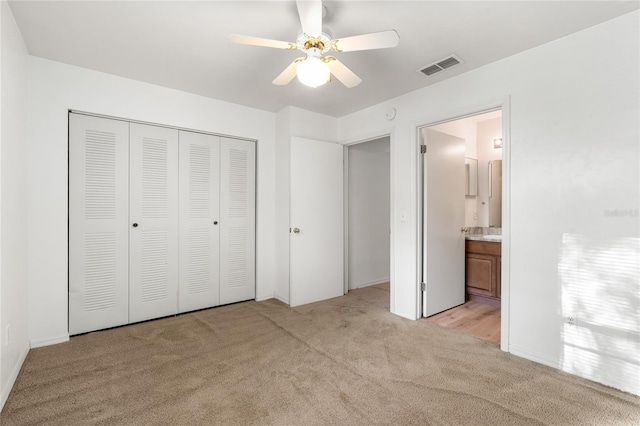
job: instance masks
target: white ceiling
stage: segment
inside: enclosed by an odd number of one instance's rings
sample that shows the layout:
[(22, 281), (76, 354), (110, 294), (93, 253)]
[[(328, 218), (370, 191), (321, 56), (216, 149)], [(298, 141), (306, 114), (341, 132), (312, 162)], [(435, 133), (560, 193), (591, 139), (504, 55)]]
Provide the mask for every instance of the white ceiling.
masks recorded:
[[(336, 54), (338, 58), (364, 80), (357, 88), (347, 89), (336, 80), (313, 90), (295, 80), (287, 86), (275, 86), (270, 83), (301, 52), (280, 50), (232, 44), (227, 37), (233, 33), (294, 42), (300, 26), (294, 1), (50, 1), (9, 1), (29, 52), (33, 55), (133, 79), (274, 112), (290, 105), (336, 117), (350, 113), (520, 52), (637, 9), (640, 1), (324, 1), (327, 11), (324, 22), (335, 38), (392, 29), (400, 34), (400, 44), (397, 48)], [(415, 72), (419, 68), (446, 57), (455, 53), (465, 63), (430, 77)]]

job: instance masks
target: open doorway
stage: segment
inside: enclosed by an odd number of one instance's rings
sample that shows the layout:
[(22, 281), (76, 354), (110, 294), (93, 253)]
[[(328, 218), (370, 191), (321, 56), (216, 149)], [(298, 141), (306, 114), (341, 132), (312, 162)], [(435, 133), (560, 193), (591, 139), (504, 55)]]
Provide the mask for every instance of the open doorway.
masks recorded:
[(350, 145), (345, 148), (345, 260), (345, 292), (366, 286), (379, 285), (388, 289), (390, 276), (390, 135)]
[[(456, 199), (456, 206), (460, 206), (464, 197), (464, 223), (459, 227), (463, 235), (452, 236), (452, 244), (457, 245), (456, 264), (463, 265), (464, 271), (464, 283), (455, 282), (456, 289), (464, 288), (464, 297), (461, 304), (456, 303), (441, 312), (427, 312), (428, 320), (445, 327), (455, 329), (495, 343), (500, 343), (501, 328), (501, 268), (502, 246), (502, 147), (503, 135), (502, 110), (498, 109), (425, 127), (422, 134), (431, 131), (433, 135), (442, 134), (464, 142), (464, 165), (459, 168), (464, 180), (464, 190), (455, 189), (456, 194), (450, 194), (451, 199)], [(426, 204), (428, 198), (425, 194), (424, 216), (428, 216), (429, 208)], [(427, 247), (427, 227), (425, 218), (424, 247)], [(425, 175), (425, 190), (429, 189)], [(425, 306), (429, 296), (425, 291)], [(463, 252), (464, 260), (457, 259)], [(428, 265), (425, 256), (423, 263)]]

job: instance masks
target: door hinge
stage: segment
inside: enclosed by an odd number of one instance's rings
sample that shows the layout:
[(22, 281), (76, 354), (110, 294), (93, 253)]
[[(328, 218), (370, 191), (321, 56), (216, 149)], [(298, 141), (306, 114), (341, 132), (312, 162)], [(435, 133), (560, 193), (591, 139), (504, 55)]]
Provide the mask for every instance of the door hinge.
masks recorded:
[(427, 283), (423, 282), (421, 284), (421, 289), (422, 291), (426, 291), (426, 284)]
[(421, 145), (420, 148), (420, 153), (424, 154), (425, 153), (427, 152), (427, 146), (425, 145)]

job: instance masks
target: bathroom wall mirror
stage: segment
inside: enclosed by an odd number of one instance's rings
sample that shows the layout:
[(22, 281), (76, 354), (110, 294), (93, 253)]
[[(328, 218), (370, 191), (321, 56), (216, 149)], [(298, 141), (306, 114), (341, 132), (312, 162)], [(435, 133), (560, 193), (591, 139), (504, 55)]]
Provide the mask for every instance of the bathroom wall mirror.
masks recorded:
[(501, 217), (502, 209), (502, 160), (493, 160), (488, 163), (489, 168), (488, 172), (489, 182), (488, 189), (489, 187), (489, 227), (501, 227), (502, 225)]
[(471, 158), (465, 158), (465, 196), (478, 196), (478, 160)]

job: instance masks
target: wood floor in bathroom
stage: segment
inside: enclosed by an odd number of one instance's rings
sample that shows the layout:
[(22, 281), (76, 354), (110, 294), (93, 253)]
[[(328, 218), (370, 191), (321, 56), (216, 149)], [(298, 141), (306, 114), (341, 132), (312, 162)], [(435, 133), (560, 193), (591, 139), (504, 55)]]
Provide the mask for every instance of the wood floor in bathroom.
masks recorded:
[(455, 329), (463, 332), (491, 342), (496, 344), (500, 344), (500, 308), (479, 302), (475, 301), (469, 301), (464, 304), (459, 306), (427, 318), (427, 321), (435, 323), (446, 328)]

